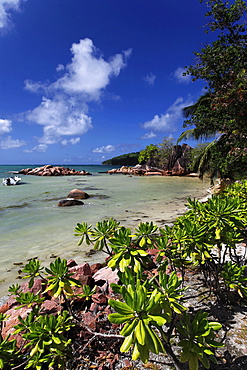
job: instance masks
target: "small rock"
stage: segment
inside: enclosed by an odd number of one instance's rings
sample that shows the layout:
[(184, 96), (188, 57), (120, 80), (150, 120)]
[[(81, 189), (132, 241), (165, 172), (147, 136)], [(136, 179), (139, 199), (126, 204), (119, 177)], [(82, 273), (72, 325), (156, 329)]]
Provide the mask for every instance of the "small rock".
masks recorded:
[(81, 201), (74, 199), (63, 199), (65, 200), (61, 200), (58, 202), (58, 206), (60, 206), (64, 207), (69, 206), (81, 205), (85, 204)]
[(81, 190), (77, 189), (74, 189), (70, 191), (67, 197), (67, 198), (80, 199), (88, 199), (90, 196), (85, 192)]
[[(112, 283), (116, 283), (116, 285), (119, 281), (119, 278), (116, 270), (114, 271), (110, 268), (107, 266), (97, 271), (93, 276), (93, 278), (95, 282), (100, 281), (106, 281), (105, 285), (102, 286), (102, 290), (105, 291), (110, 285)], [(111, 291), (110, 287), (109, 290), (110, 291)]]

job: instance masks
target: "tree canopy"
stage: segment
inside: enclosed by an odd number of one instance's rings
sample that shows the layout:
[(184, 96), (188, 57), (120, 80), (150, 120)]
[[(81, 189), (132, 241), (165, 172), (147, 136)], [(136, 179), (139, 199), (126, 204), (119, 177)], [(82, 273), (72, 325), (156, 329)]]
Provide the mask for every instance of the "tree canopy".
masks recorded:
[(196, 58), (194, 65), (186, 67), (186, 74), (191, 75), (194, 81), (199, 79), (205, 81), (206, 93), (192, 106), (185, 108), (184, 113), (187, 118), (183, 127), (195, 126), (180, 136), (184, 138), (188, 133), (196, 139), (206, 137), (215, 136), (216, 140), (208, 147), (207, 162), (201, 163), (201, 175), (207, 169), (209, 164), (211, 175), (217, 171), (220, 177), (231, 177), (238, 173), (246, 176), (247, 152), (247, 75), (247, 30), (245, 26), (247, 8), (246, 1), (236, 0), (232, 3), (220, 0), (200, 0), (201, 3), (205, 2), (209, 10), (205, 16), (210, 18), (205, 32), (215, 32), (218, 38), (210, 44), (204, 45), (200, 51), (194, 53)]
[(166, 168), (167, 162), (168, 164), (169, 156), (171, 155), (174, 144), (174, 140), (173, 139), (168, 137), (164, 137), (161, 143), (157, 145), (153, 144), (148, 145), (145, 149), (141, 151), (138, 158), (138, 162), (141, 164), (146, 164), (150, 166), (162, 168)]

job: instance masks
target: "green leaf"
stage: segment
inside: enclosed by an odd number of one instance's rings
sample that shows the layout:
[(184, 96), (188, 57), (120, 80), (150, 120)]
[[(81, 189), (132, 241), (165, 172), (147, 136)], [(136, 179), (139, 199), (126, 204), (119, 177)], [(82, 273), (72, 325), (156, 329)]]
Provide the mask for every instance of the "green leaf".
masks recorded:
[(123, 328), (120, 332), (120, 335), (127, 336), (129, 336), (136, 326), (138, 322), (138, 320), (136, 317), (135, 319), (125, 324)]
[(146, 330), (142, 320), (139, 320), (139, 321), (135, 329), (136, 339), (137, 337), (138, 342), (142, 345), (146, 344), (145, 343), (146, 337)]
[(209, 369), (210, 368), (210, 364), (208, 359), (206, 355), (203, 355), (200, 359), (203, 365), (206, 369)]
[(53, 341), (57, 344), (61, 344), (61, 340), (58, 336), (52, 335), (52, 337)]
[(150, 315), (149, 313), (148, 317), (150, 318), (158, 324), (159, 326), (163, 326), (167, 321), (167, 319), (161, 316), (155, 315)]
[(138, 344), (136, 343), (135, 343), (132, 355), (132, 358), (134, 361), (137, 360), (140, 355), (140, 352), (138, 348)]
[(109, 314), (108, 317), (109, 321), (116, 324), (121, 324), (129, 320), (134, 318), (134, 317), (133, 313), (132, 315), (124, 315), (117, 313), (111, 313), (113, 314)]
[(144, 237), (142, 237), (139, 243), (140, 247), (144, 247), (146, 243), (146, 241)]
[(209, 327), (210, 328), (214, 330), (218, 330), (222, 328), (222, 325), (218, 322), (210, 322), (208, 323)]
[(108, 301), (109, 305), (115, 309), (119, 314), (124, 315), (129, 315), (134, 313), (134, 310), (132, 309), (124, 302), (116, 301), (118, 300), (109, 299)]
[(180, 357), (180, 361), (183, 363), (188, 361), (189, 360), (190, 352), (188, 351), (183, 350)]
[(198, 370), (198, 360), (197, 355), (192, 352), (190, 353), (189, 364), (189, 369), (192, 370)]
[(130, 334), (130, 335), (126, 337), (120, 348), (120, 352), (127, 352), (131, 346), (133, 341), (133, 334)]

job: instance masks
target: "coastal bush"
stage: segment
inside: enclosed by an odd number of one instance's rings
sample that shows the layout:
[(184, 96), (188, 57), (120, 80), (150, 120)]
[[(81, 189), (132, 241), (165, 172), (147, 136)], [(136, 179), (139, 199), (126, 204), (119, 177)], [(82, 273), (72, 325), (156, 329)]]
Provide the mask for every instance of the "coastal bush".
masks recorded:
[(52, 315), (40, 315), (36, 316), (33, 310), (27, 317), (26, 319), (19, 318), (20, 323), (14, 327), (16, 328), (14, 334), (22, 333), (22, 336), (27, 342), (24, 348), (31, 348), (29, 355), (28, 363), (25, 368), (28, 368), (40, 370), (45, 367), (42, 365), (48, 365), (49, 370), (55, 367), (59, 369), (64, 369), (66, 361), (71, 352), (70, 343), (71, 345), (71, 339), (65, 338), (64, 333), (70, 330), (74, 325), (71, 318), (66, 310), (56, 316)]
[(45, 268), (45, 275), (41, 275), (41, 271), (44, 270), (37, 258), (29, 261), (22, 271), (28, 274), (23, 278), (30, 278), (29, 287), (33, 286), (35, 277), (42, 277), (43, 282), (48, 286), (43, 293), (39, 292), (35, 294), (31, 292), (22, 292), (21, 288), (19, 284), (13, 285), (9, 287), (9, 292), (15, 299), (18, 305), (16, 309), (24, 307), (32, 308), (25, 319), (18, 315), (19, 324), (15, 325), (13, 334), (20, 334), (24, 340), (24, 347), (20, 349), (17, 347), (15, 339), (9, 339), (9, 335), (3, 339), (2, 334), (2, 324), (7, 318), (5, 314), (0, 314), (1, 331), (0, 332), (0, 369), (7, 369), (20, 368), (41, 370), (42, 369), (64, 369), (66, 361), (71, 354), (71, 340), (64, 335), (75, 325), (73, 317), (65, 310), (55, 315), (43, 315), (41, 309), (41, 305), (45, 299), (43, 295), (49, 290), (58, 297), (70, 294), (70, 289), (65, 287), (71, 285), (79, 285), (78, 281), (74, 280), (68, 272), (67, 261), (59, 258), (50, 264), (50, 269)]
[[(108, 262), (108, 266), (119, 271), (120, 285), (113, 284), (112, 289), (122, 297), (117, 300), (110, 299), (109, 303), (116, 312), (109, 315), (109, 321), (122, 326), (120, 333), (126, 337), (120, 350), (126, 352), (132, 349), (132, 358), (136, 360), (139, 356), (144, 362), (148, 360), (150, 353), (166, 352), (171, 357), (179, 369), (179, 361), (173, 351), (172, 345), (174, 341), (182, 347), (180, 362), (188, 362), (191, 370), (198, 369), (198, 361), (202, 362), (204, 368), (209, 368), (209, 361), (215, 362), (214, 349), (223, 345), (214, 340), (215, 335), (214, 331), (221, 328), (221, 324), (208, 321), (206, 313), (201, 311), (188, 313), (183, 303), (186, 299), (183, 293), (186, 288), (181, 288), (188, 267), (196, 269), (198, 273), (202, 272), (204, 277), (204, 284), (210, 288), (209, 294), (215, 294), (219, 301), (224, 297), (228, 303), (230, 294), (238, 293), (241, 298), (246, 298), (247, 280), (244, 274), (246, 267), (234, 262), (237, 257), (236, 246), (244, 240), (244, 232), (246, 227), (247, 217), (245, 204), (238, 195), (246, 192), (246, 182), (238, 185), (227, 190), (232, 196), (215, 195), (205, 203), (189, 199), (187, 205), (187, 212), (176, 220), (173, 226), (160, 228), (152, 223), (141, 223), (133, 234), (130, 229), (118, 225), (116, 231), (104, 241), (112, 251), (112, 255)], [(149, 251), (156, 248), (158, 252), (155, 262)], [(152, 275), (148, 267), (156, 265), (156, 273)]]

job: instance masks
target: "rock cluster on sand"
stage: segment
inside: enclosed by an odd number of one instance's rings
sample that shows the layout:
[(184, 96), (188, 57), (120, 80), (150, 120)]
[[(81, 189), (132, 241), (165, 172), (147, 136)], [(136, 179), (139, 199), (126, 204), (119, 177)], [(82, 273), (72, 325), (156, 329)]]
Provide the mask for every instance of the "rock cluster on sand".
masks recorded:
[(165, 176), (180, 176), (189, 175), (188, 165), (190, 160), (190, 152), (192, 148), (186, 144), (181, 145), (174, 145), (172, 152), (170, 155), (166, 165), (162, 168), (153, 167), (149, 161), (144, 165), (139, 164), (133, 167), (129, 167), (123, 166), (121, 168), (108, 171), (109, 174), (115, 174), (115, 173), (146, 176), (154, 175)]
[(122, 174), (137, 175), (142, 176), (157, 175), (164, 176), (166, 175), (166, 171), (156, 168), (145, 165), (137, 165), (133, 167), (122, 166), (121, 168), (116, 169), (112, 169), (108, 171), (106, 171), (110, 174)]
[(81, 175), (91, 175), (90, 173), (83, 170), (81, 171), (77, 171), (73, 169), (62, 167), (49, 165), (45, 165), (45, 166), (34, 168), (36, 169), (29, 168), (23, 169), (19, 171), (19, 174), (29, 175), (44, 176), (62, 176)]
[[(114, 169), (107, 171), (110, 174), (127, 174), (131, 175), (148, 176), (182, 176), (186, 175), (191, 176), (191, 175), (184, 171), (184, 169), (177, 164), (177, 168), (171, 171), (169, 170), (165, 170), (145, 165), (137, 165), (133, 167), (122, 166), (122, 167), (118, 169)], [(193, 176), (197, 176), (197, 174), (192, 174)]]

